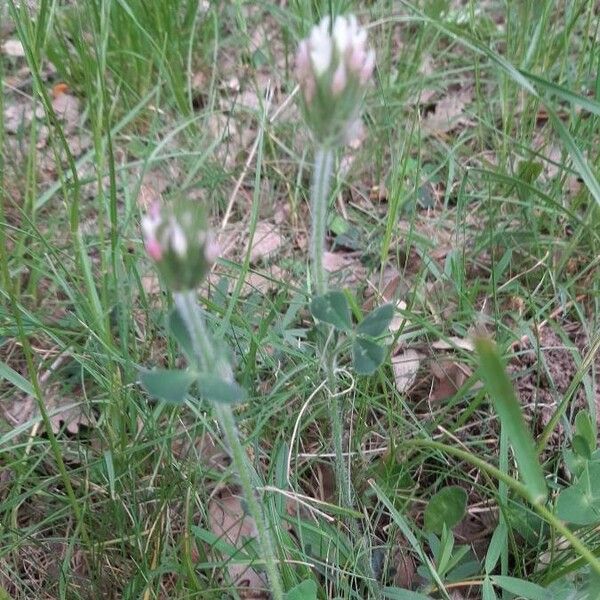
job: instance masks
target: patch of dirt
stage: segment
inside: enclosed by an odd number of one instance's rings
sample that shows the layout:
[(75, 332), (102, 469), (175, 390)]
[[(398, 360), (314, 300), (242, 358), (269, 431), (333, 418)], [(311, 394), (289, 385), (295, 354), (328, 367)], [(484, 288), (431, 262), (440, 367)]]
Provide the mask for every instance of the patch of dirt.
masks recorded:
[[(70, 587), (78, 589), (79, 597), (92, 600), (94, 594), (91, 590), (89, 574), (84, 553), (80, 550), (76, 549), (72, 552), (70, 560), (67, 565), (63, 564), (69, 551), (68, 544), (63, 542), (50, 542), (42, 540), (33, 541), (20, 547), (18, 552), (12, 553), (14, 558), (10, 567), (17, 573), (18, 577), (12, 577), (0, 567), (0, 592), (4, 589), (9, 598), (22, 598), (27, 597), (42, 600), (54, 600), (59, 597), (58, 582), (61, 577), (63, 568), (69, 568)], [(23, 586), (27, 586), (27, 596), (23, 596)], [(19, 581), (19, 588), (15, 585), (14, 581)]]
[[(88, 427), (95, 427), (95, 416), (86, 404), (83, 393), (79, 387), (66, 384), (64, 368), (69, 366), (71, 360), (68, 354), (61, 354), (52, 360), (55, 350), (40, 347), (35, 341), (33, 349), (42, 355), (41, 364), (37, 374), (45, 406), (48, 412), (54, 433), (58, 433), (63, 427), (69, 434), (77, 434), (81, 426)], [(13, 427), (18, 427), (32, 420), (32, 425), (37, 431), (39, 414), (36, 399), (3, 381), (0, 389), (7, 388), (8, 396), (0, 402), (0, 414), (5, 421)], [(0, 353), (0, 357), (20, 375), (29, 381), (25, 358), (17, 342), (8, 342)], [(48, 360), (49, 366), (41, 368)]]
[[(530, 339), (521, 340), (519, 351), (511, 362), (510, 369), (518, 374), (514, 384), (526, 413), (531, 415), (536, 428), (543, 428), (549, 421), (571, 385), (578, 372), (578, 363), (589, 351), (589, 342), (580, 324), (576, 323), (567, 323), (562, 326), (568, 339), (562, 339), (551, 326), (539, 327), (538, 337), (533, 344)], [(592, 385), (597, 421), (600, 425), (600, 354), (596, 354), (585, 376)], [(579, 410), (588, 408), (589, 404), (583, 382), (578, 387), (569, 403), (566, 415), (572, 416)], [(562, 434), (562, 427), (559, 423), (557, 434)]]

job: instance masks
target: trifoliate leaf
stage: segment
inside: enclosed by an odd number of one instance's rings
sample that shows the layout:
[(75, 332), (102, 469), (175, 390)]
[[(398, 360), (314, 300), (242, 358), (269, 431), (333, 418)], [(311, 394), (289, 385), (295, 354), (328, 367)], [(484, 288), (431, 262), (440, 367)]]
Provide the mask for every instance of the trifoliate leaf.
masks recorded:
[(361, 321), (357, 328), (357, 333), (361, 335), (365, 335), (373, 337), (378, 337), (386, 333), (394, 315), (394, 306), (391, 304), (385, 304), (372, 311)]
[(310, 310), (312, 315), (317, 319), (331, 325), (340, 330), (348, 332), (352, 330), (352, 324), (349, 306), (347, 299), (343, 292), (337, 291), (332, 291), (320, 296), (315, 297), (310, 304)]
[(139, 375), (140, 382), (149, 394), (157, 398), (173, 404), (182, 404), (185, 400), (188, 393), (189, 389), (196, 379), (197, 373), (187, 370), (154, 369), (156, 370), (140, 370)]
[(424, 517), (425, 530), (440, 534), (444, 525), (449, 529), (455, 526), (463, 517), (465, 513), (467, 500), (467, 494), (463, 488), (456, 486), (448, 486), (441, 490), (431, 498), (425, 510)]
[(365, 338), (358, 337), (354, 341), (352, 347), (353, 361), (353, 365), (356, 372), (361, 375), (370, 375), (381, 365), (385, 357), (386, 352), (384, 348), (375, 342)]
[(205, 399), (212, 402), (228, 404), (235, 404), (244, 401), (247, 396), (246, 390), (233, 381), (228, 381), (215, 375), (207, 374), (200, 374), (197, 378), (199, 392)]

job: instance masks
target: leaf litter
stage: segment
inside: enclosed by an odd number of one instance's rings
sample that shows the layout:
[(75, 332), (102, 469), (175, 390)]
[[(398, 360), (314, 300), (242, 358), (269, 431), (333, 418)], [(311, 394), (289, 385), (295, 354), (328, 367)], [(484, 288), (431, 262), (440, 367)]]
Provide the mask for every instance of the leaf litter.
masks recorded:
[[(219, 538), (240, 551), (240, 555), (246, 555), (244, 547), (257, 538), (256, 526), (253, 520), (245, 511), (243, 499), (228, 489), (216, 495), (211, 500), (208, 507), (208, 519), (210, 530)], [(269, 596), (267, 591), (268, 587), (265, 576), (252, 567), (242, 562), (235, 562), (243, 557), (232, 555), (226, 568), (230, 581), (237, 589), (238, 594), (243, 598), (257, 600), (266, 600)]]

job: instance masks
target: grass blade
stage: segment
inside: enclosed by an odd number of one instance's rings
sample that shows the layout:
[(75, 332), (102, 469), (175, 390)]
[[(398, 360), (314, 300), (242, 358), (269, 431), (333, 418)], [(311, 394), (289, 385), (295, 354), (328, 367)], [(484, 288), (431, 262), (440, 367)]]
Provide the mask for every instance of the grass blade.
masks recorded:
[(546, 483), (540, 466), (532, 437), (526, 426), (513, 386), (504, 368), (502, 361), (494, 344), (489, 338), (481, 336), (476, 339), (475, 344), (480, 362), (480, 370), (491, 399), (509, 438), (524, 484), (530, 495), (530, 501), (535, 504), (543, 502), (547, 495)]

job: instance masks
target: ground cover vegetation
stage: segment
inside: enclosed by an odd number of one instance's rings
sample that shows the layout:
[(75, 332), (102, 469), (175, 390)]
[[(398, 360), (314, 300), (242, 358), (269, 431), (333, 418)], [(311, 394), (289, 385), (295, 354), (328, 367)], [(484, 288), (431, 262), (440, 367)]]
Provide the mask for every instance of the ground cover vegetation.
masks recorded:
[(0, 598), (222, 598), (557, 599), (600, 599), (600, 454), (597, 443), (600, 374), (598, 315), (599, 212), (600, 10), (594, 0), (243, 1), (141, 0), (4, 0), (0, 10)]

